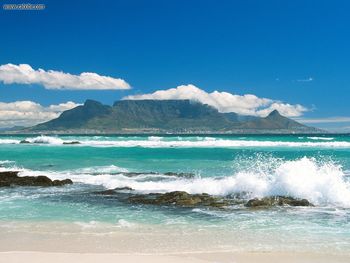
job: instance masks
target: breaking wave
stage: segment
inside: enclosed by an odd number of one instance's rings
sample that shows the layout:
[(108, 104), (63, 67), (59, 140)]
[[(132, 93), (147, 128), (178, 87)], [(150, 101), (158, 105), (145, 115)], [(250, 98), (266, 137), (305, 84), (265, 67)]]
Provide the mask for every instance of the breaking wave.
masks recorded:
[(253, 140), (238, 138), (236, 139), (230, 138), (198, 137), (181, 138), (177, 137), (160, 137), (156, 136), (142, 137), (136, 137), (132, 138), (126, 137), (75, 137), (78, 139), (73, 139), (61, 138), (53, 136), (44, 136), (40, 136), (27, 138), (23, 140), (15, 139), (0, 139), (0, 144), (38, 144), (60, 146), (68, 146), (68, 145), (77, 147), (79, 146), (102, 147), (134, 147), (157, 148), (169, 148), (173, 147), (178, 148), (194, 147), (199, 148), (212, 148), (216, 147), (220, 148), (237, 147), (304, 147), (327, 148), (350, 148), (350, 141), (331, 141), (335, 138), (321, 137), (307, 137), (310, 141), (271, 141)]
[[(207, 193), (213, 195), (224, 196), (245, 193), (248, 198), (278, 195), (291, 196), (297, 198), (305, 198), (317, 205), (327, 205), (343, 207), (350, 207), (350, 183), (346, 174), (342, 169), (342, 167), (330, 161), (325, 161), (321, 162), (311, 158), (304, 157), (304, 158), (289, 161), (272, 159), (266, 160), (265, 167), (262, 167), (258, 164), (250, 168), (242, 169), (229, 176), (222, 177), (204, 177), (196, 176), (193, 178), (186, 178), (153, 173), (141, 173), (130, 176), (127, 169), (114, 166), (95, 167), (58, 172), (54, 171), (46, 171), (44, 174), (53, 179), (71, 178), (74, 182), (93, 185), (101, 185), (109, 189), (120, 187), (129, 187), (133, 189), (137, 192), (146, 193), (161, 193), (175, 191), (185, 191), (192, 194), (199, 193)], [(39, 175), (38, 171), (22, 169), (20, 173), (21, 176), (32, 175)], [(269, 161), (271, 165), (266, 165)], [(6, 168), (0, 168), (1, 171)]]
[(321, 140), (330, 141), (335, 139), (332, 137), (318, 137), (315, 136), (311, 137), (307, 137), (307, 139), (314, 140)]

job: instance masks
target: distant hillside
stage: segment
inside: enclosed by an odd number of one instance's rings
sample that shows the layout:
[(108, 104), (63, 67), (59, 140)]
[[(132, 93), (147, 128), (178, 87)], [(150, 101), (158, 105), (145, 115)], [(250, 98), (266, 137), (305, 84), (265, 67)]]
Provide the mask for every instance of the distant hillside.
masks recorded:
[(126, 100), (116, 101), (113, 106), (104, 105), (99, 102), (91, 100), (88, 100), (82, 105), (64, 112), (57, 118), (22, 131), (30, 132), (81, 133), (316, 133), (321, 131), (315, 128), (308, 127), (290, 119), (282, 116), (276, 110), (270, 113), (267, 117), (263, 118), (251, 116), (245, 116), (234, 113), (221, 113), (216, 109), (210, 106), (188, 100)]

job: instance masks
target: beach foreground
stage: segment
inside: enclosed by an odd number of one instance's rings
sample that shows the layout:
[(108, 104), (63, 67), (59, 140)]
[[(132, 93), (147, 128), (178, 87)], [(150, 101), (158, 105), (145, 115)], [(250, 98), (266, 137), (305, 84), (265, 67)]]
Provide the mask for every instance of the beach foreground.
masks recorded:
[(237, 238), (235, 243), (231, 239), (230, 246), (223, 246), (218, 243), (216, 235), (220, 235), (226, 243), (227, 237), (222, 233), (209, 232), (204, 230), (187, 232), (182, 229), (168, 229), (148, 226), (138, 227), (136, 232), (131, 225), (113, 229), (105, 225), (101, 226), (76, 224), (39, 222), (33, 223), (1, 222), (0, 251), (0, 263), (14, 263), (18, 262), (41, 263), (100, 262), (106, 263), (113, 262), (123, 262), (128, 263), (136, 262), (155, 263), (162, 262), (177, 263), (218, 262), (222, 263), (235, 262), (305, 262), (309, 263), (336, 262), (350, 262), (350, 255), (345, 251), (338, 251), (330, 249), (322, 251), (309, 249), (301, 250), (293, 250), (292, 243), (297, 241), (290, 241), (290, 247), (286, 244), (278, 250), (275, 242), (270, 244), (271, 249), (261, 244), (270, 242), (266, 236), (264, 241), (259, 241), (259, 235), (252, 239), (246, 240), (249, 246), (243, 245), (242, 240), (248, 237)]
[(267, 262), (287, 262), (309, 263), (315, 262), (319, 263), (334, 262), (349, 262), (350, 257), (348, 256), (304, 253), (277, 253), (279, 252), (253, 253), (222, 252), (216, 253), (196, 253), (174, 254), (166, 254), (162, 255), (156, 254), (152, 255), (152, 254), (143, 255), (139, 254), (114, 254), (110, 253), (106, 254), (90, 253), (61, 253), (39, 252), (29, 252), (18, 251), (14, 252), (0, 252), (0, 263), (15, 263), (19, 262), (36, 263), (44, 263), (49, 262), (56, 263), (67, 262), (65, 263), (76, 262), (83, 262), (87, 263), (98, 262), (108, 263), (113, 262), (120, 262), (131, 263), (135, 262), (154, 263), (166, 262), (171, 263), (185, 263), (190, 262), (194, 263), (213, 262), (220, 262), (224, 263), (233, 262), (258, 262), (262, 263)]

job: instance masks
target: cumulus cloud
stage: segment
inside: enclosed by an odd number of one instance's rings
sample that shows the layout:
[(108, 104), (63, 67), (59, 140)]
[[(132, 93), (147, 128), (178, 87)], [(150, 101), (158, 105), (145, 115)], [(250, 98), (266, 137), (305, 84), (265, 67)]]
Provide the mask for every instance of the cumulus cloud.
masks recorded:
[(308, 124), (327, 123), (350, 123), (350, 117), (329, 117), (327, 118), (317, 118), (301, 119), (303, 118), (297, 119), (300, 122)]
[(44, 86), (47, 89), (88, 90), (111, 90), (130, 89), (130, 85), (125, 81), (123, 79), (106, 76), (102, 76), (95, 73), (88, 72), (84, 72), (79, 75), (75, 75), (59, 71), (50, 70), (46, 71), (42, 69), (35, 70), (29, 64), (21, 64), (17, 65), (11, 64), (0, 65), (0, 80), (5, 84), (36, 84)]
[(137, 100), (150, 99), (159, 100), (182, 99), (187, 99), (200, 102), (215, 107), (218, 111), (226, 113), (227, 112), (235, 112), (239, 114), (245, 115), (260, 116), (264, 117), (274, 110), (278, 110), (283, 115), (289, 117), (297, 117), (302, 115), (308, 109), (298, 104), (295, 105), (282, 103), (282, 102), (266, 98), (260, 98), (252, 94), (240, 95), (233, 94), (226, 92), (222, 92), (216, 91), (209, 93), (191, 84), (189, 85), (183, 85), (166, 90), (161, 90), (148, 94), (126, 96), (122, 99)]
[(56, 105), (52, 105), (45, 107), (32, 101), (17, 101), (8, 103), (0, 102), (0, 127), (2, 128), (6, 127), (21, 126), (30, 126), (53, 119), (58, 117), (63, 111), (68, 110), (75, 107), (80, 105), (70, 101)]
[(305, 112), (309, 110), (305, 107), (299, 104), (294, 104), (294, 105), (286, 103), (277, 102), (273, 102), (270, 106), (264, 109), (258, 110), (256, 112), (258, 116), (267, 116), (271, 111), (276, 110), (282, 115), (288, 117), (298, 117), (300, 116)]

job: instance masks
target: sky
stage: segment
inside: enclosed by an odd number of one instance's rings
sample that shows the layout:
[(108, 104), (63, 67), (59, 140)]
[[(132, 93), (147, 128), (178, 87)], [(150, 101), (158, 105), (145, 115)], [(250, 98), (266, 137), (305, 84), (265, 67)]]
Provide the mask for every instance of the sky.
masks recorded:
[[(35, 124), (58, 116), (60, 112), (82, 103), (88, 98), (110, 104), (119, 99), (193, 99), (213, 106), (222, 112), (234, 111), (246, 115), (266, 116), (273, 109), (279, 110), (282, 114), (312, 126), (325, 128), (331, 131), (350, 131), (350, 64), (350, 1), (295, 0), (291, 1), (271, 0), (260, 1), (188, 0), (95, 0), (73, 1), (29, 0), (24, 3), (45, 4), (44, 10), (5, 10), (2, 5), (0, 12), (1, 33), (0, 42), (0, 127)], [(0, 5), (22, 3), (17, 0), (2, 0)]]

